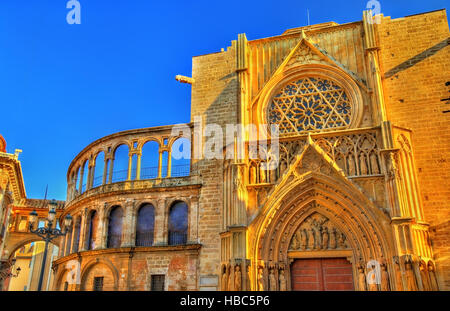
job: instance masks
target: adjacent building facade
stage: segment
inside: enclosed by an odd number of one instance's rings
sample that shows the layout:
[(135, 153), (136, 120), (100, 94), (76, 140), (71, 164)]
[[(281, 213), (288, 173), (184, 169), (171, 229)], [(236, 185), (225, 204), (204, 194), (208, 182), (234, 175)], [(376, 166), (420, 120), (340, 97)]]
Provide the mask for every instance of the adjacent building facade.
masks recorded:
[[(370, 12), (364, 12), (362, 21), (339, 25), (333, 22), (291, 29), (278, 36), (248, 41), (243, 33), (225, 51), (193, 57), (192, 78), (176, 77), (180, 81), (192, 84), (191, 123), (126, 131), (107, 136), (91, 143), (72, 162), (67, 172), (68, 192), (61, 220), (69, 212), (74, 220), (69, 234), (60, 242), (59, 257), (53, 264), (55, 290), (417, 290), (448, 290), (450, 286), (449, 222), (450, 184), (450, 124), (448, 106), (450, 71), (449, 29), (445, 10), (396, 19), (381, 16), (374, 20)], [(218, 134), (238, 124), (230, 142)], [(176, 157), (180, 152), (191, 155), (190, 161)], [(219, 136), (222, 144), (211, 144), (211, 138)], [(274, 136), (272, 124), (279, 128), (279, 137)], [(218, 156), (207, 157), (205, 150)]]

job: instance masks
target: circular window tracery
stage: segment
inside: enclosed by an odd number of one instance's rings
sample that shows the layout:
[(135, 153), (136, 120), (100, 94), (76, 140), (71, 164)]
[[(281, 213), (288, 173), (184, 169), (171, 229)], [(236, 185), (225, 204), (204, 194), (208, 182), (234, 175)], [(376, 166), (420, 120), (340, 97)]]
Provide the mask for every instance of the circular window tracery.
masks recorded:
[(298, 78), (284, 85), (280, 90), (276, 92), (268, 106), (268, 118), (269, 124), (279, 124), (279, 132), (281, 136), (293, 135), (311, 131), (319, 131), (329, 129), (343, 129), (349, 126), (354, 112), (351, 101), (345, 89), (340, 85), (334, 81), (324, 78), (311, 76), (307, 77)]

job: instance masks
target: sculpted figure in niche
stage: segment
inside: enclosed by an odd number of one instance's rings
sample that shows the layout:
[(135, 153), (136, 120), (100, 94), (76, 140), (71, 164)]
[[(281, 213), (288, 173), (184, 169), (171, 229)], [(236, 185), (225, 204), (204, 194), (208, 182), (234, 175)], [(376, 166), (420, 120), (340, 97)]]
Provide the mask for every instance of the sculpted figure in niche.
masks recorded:
[(387, 270), (387, 265), (385, 264), (382, 265), (381, 280), (381, 291), (390, 291), (389, 278), (389, 276)]
[(246, 282), (246, 289), (247, 291), (251, 291), (251, 286), (250, 269), (250, 265), (247, 265), (246, 270), (247, 277)]
[(265, 164), (264, 166), (262, 162), (260, 165), (260, 183), (266, 183), (266, 173), (265, 168), (264, 170)]
[(413, 268), (411, 261), (410, 262), (409, 260), (405, 262), (406, 275), (407, 285), (408, 291), (416, 291), (418, 290), (416, 280), (414, 273)]
[(342, 248), (346, 248), (346, 242), (345, 244), (346, 239), (344, 234), (342, 232), (339, 236), (339, 241), (338, 239), (339, 247)]
[(259, 268), (258, 273), (257, 281), (258, 287), (258, 291), (264, 291), (264, 283), (263, 268)]
[(314, 250), (315, 244), (315, 233), (314, 229), (311, 228), (307, 231), (309, 232), (308, 241), (308, 249), (312, 250), (313, 248)]
[(361, 265), (358, 269), (358, 287), (359, 291), (366, 291), (366, 276), (364, 272), (364, 269)]
[(430, 285), (432, 291), (438, 291), (439, 289), (439, 288), (436, 277), (435, 272), (435, 268), (434, 266), (430, 261), (428, 265), (428, 270), (431, 284)]
[(352, 154), (350, 154), (348, 158), (348, 176), (355, 176), (355, 162), (354, 158)]
[(225, 291), (226, 291), (228, 287), (227, 286), (227, 270), (226, 266), (223, 267), (222, 282), (222, 290)]
[(372, 174), (375, 175), (380, 173), (378, 164), (377, 157), (373, 151), (370, 156), (370, 160), (371, 164)]
[(279, 272), (279, 290), (282, 291), (286, 291), (286, 281), (284, 273), (284, 269), (281, 269)]
[(368, 290), (371, 291), (378, 291), (377, 280), (376, 281), (377, 268), (375, 265), (371, 265), (370, 270), (369, 272), (368, 270), (368, 276), (369, 280), (367, 280), (368, 282)]
[(307, 234), (306, 229), (302, 229), (300, 235), (301, 233), (301, 242), (300, 240), (301, 249), (304, 250), (307, 248)]
[(251, 165), (250, 170), (250, 184), (256, 184), (257, 182), (257, 178), (256, 178), (257, 176), (256, 167), (255, 165)]
[(423, 290), (425, 291), (429, 291), (431, 290), (428, 282), (428, 275), (427, 268), (424, 262), (421, 262), (419, 266), (420, 274), (422, 281)]
[(336, 230), (337, 229), (333, 228), (331, 233), (330, 240), (330, 248), (335, 249), (337, 247)]
[(241, 291), (242, 289), (242, 275), (240, 270), (240, 266), (238, 265), (236, 265), (235, 270), (235, 279), (234, 286), (235, 291)]
[(364, 154), (361, 154), (360, 157), (360, 165), (361, 175), (367, 175), (368, 171), (367, 169), (366, 160)]
[(234, 291), (234, 270), (232, 266), (230, 266), (229, 270), (228, 281), (227, 286), (228, 284), (228, 291)]
[(272, 269), (274, 268), (270, 269), (269, 277), (269, 281), (270, 291), (276, 291), (276, 278), (274, 273), (274, 269)]
[(298, 250), (300, 246), (300, 242), (298, 241), (297, 234), (299, 232), (296, 232), (293, 236), (290, 249), (294, 250)]
[(395, 276), (396, 290), (399, 291), (403, 291), (403, 284), (401, 274), (400, 264), (399, 259), (396, 255), (395, 257), (393, 257), (394, 260)]
[(327, 227), (324, 227), (322, 231), (322, 249), (328, 249), (329, 236), (328, 229)]

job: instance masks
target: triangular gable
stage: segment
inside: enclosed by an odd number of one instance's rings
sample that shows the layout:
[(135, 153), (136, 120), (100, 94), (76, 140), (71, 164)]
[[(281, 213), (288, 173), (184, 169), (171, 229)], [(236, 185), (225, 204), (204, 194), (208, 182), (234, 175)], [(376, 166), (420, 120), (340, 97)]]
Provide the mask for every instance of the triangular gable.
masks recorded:
[[(304, 178), (312, 173), (325, 175), (333, 178), (341, 182), (349, 187), (362, 198), (368, 201), (368, 200), (362, 192), (359, 187), (355, 185), (352, 181), (347, 178), (344, 172), (333, 159), (331, 159), (325, 151), (313, 141), (310, 135), (308, 137), (307, 142), (300, 153), (296, 157), (296, 158), (290, 166), (267, 195), (267, 198), (275, 197), (279, 192), (281, 193), (285, 191), (284, 189), (290, 187), (285, 187), (294, 180), (304, 179)], [(267, 202), (266, 198), (262, 203), (261, 206), (265, 206)]]
[(332, 176), (338, 179), (345, 180), (346, 182), (350, 182), (346, 177), (344, 171), (328, 156), (326, 152), (313, 141), (309, 134), (307, 141), (301, 152), (296, 157), (296, 158), (287, 170), (272, 189), (271, 193), (275, 192), (279, 188), (283, 188), (284, 185), (290, 182), (293, 178), (297, 179), (310, 172), (317, 172), (325, 170), (328, 176)]
[[(301, 39), (291, 51), (273, 74), (271, 78), (264, 85), (270, 85), (273, 79), (283, 72), (295, 66), (307, 64), (327, 64), (338, 68), (350, 76), (362, 87), (367, 90), (366, 82), (363, 79), (359, 78), (357, 74), (347, 68), (333, 57), (325, 50), (320, 47), (309, 38), (306, 35), (302, 30)], [(255, 97), (256, 100), (264, 89), (263, 86)]]

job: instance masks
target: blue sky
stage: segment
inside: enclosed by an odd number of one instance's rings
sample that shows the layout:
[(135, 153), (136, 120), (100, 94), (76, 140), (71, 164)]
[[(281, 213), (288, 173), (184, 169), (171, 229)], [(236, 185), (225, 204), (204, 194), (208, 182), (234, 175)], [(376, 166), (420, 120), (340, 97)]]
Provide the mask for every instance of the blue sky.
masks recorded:
[[(242, 1), (237, 0), (211, 1), (89, 0), (81, 0), (81, 25), (69, 25), (66, 21), (66, 0), (0, 0), (0, 133), (6, 138), (8, 153), (17, 148), (24, 150), (20, 156), (28, 198), (43, 198), (46, 186), (49, 185), (48, 197), (64, 200), (66, 195), (66, 173), (71, 160), (92, 141), (115, 132), (130, 129), (186, 122), (190, 121), (190, 86), (176, 82), (174, 78), (176, 74), (191, 76), (192, 56), (216, 52), (230, 45), (239, 33), (245, 32), (250, 40), (281, 34), (285, 29), (307, 25), (306, 9), (310, 9), (310, 24), (332, 21), (343, 23), (361, 20), (367, 1)], [(399, 17), (448, 7), (448, 0), (413, 1), (409, 0), (381, 1), (381, 12), (386, 16)]]

